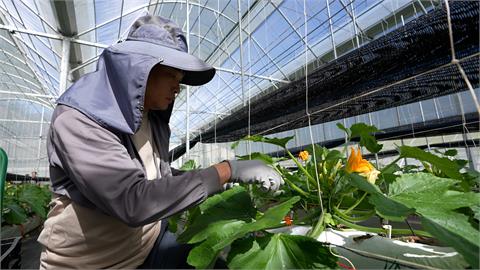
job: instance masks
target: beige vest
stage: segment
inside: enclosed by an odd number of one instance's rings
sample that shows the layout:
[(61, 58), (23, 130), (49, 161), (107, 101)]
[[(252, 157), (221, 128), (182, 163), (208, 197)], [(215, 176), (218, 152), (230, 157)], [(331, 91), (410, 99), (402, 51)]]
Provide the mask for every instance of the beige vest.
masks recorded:
[[(38, 240), (43, 246), (40, 261), (40, 269), (67, 268), (87, 269), (110, 268), (136, 268), (142, 264), (152, 248), (160, 232), (161, 226), (160, 221), (149, 224), (142, 227), (133, 228), (129, 227), (117, 219), (78, 205), (65, 196), (57, 196), (52, 201), (53, 207), (50, 211)], [(137, 133), (132, 138), (146, 169), (147, 180), (151, 180), (162, 177), (156, 173), (159, 162), (158, 152), (153, 144), (152, 132), (145, 114), (145, 120)]]

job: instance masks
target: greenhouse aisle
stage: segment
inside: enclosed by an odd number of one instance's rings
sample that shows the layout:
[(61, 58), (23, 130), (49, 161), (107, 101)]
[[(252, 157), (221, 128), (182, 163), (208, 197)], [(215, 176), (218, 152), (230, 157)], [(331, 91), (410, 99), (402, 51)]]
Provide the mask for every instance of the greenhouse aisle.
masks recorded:
[(22, 241), (21, 265), (21, 269), (39, 269), (39, 261), (41, 250), (41, 245), (36, 241), (41, 231), (41, 228), (37, 228), (37, 229), (28, 234)]

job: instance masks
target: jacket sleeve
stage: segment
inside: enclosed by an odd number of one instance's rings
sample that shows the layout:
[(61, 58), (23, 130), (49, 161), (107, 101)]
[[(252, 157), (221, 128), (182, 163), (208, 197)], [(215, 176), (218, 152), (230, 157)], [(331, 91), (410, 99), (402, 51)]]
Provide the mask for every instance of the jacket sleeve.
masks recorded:
[(156, 220), (166, 218), (206, 199), (209, 195), (221, 190), (218, 173), (214, 167), (186, 172), (177, 176), (168, 176), (152, 181), (147, 180), (142, 169), (130, 157), (126, 149), (115, 134), (101, 127), (96, 123), (77, 111), (72, 110), (63, 113), (54, 120), (52, 134), (52, 144), (58, 156), (64, 171), (82, 194), (102, 211), (121, 220), (130, 226), (139, 226), (150, 223)]

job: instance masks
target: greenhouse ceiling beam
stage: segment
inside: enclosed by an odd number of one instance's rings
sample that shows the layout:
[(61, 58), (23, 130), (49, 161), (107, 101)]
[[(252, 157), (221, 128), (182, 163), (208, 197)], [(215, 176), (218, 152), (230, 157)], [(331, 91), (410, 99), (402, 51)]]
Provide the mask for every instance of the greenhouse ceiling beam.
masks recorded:
[[(221, 48), (219, 49), (226, 54), (233, 62), (239, 66), (241, 66), (237, 61), (237, 60), (232, 57), (231, 57), (230, 53), (228, 53), (225, 49)], [(202, 38), (207, 41), (213, 45), (218, 46), (218, 45), (214, 43), (214, 42), (209, 39), (205, 38)], [(195, 36), (200, 37), (202, 36), (192, 33), (189, 34)], [(254, 84), (260, 89), (261, 89), (255, 81), (254, 80)], [(241, 73), (241, 72), (238, 73), (242, 76), (245, 75), (245, 72)], [(218, 69), (217, 66), (216, 68)]]
[[(38, 67), (35, 67), (32, 63), (36, 62), (32, 60), (31, 60), (28, 55), (24, 50), (24, 47), (20, 46), (19, 39), (15, 38), (14, 39), (11, 33), (10, 32), (10, 36), (17, 49), (17, 51), (23, 56), (23, 60), (9, 53), (7, 54), (9, 55), (13, 57), (11, 57), (7, 57), (7, 60), (13, 64), (12, 59), (13, 58), (18, 60), (29, 68), (34, 76), (36, 77), (37, 81), (40, 85), (40, 87), (43, 91), (45, 93), (49, 93), (50, 89), (47, 85), (47, 80), (37, 71)], [(7, 20), (6, 19), (4, 14), (0, 12), (0, 23), (4, 24), (2, 23)], [(47, 101), (48, 104), (53, 107), (54, 105), (51, 101)], [(4, 55), (8, 53), (4, 51)], [(51, 83), (50, 79), (48, 81)]]
[[(44, 40), (40, 39), (38, 41), (43, 44), (43, 45), (51, 50), (55, 55), (59, 56), (59, 54), (55, 51), (51, 45), (52, 44), (47, 44)], [(9, 11), (5, 9), (0, 7), (0, 9), (5, 15), (5, 13), (9, 14)], [(25, 25), (25, 24), (22, 18), (20, 18), (22, 24)], [(18, 11), (16, 5), (14, 5), (15, 10), (16, 10), (18, 14)], [(33, 40), (32, 43), (33, 45)], [(56, 30), (55, 32), (57, 32)], [(23, 43), (23, 40), (22, 41)]]
[[(234, 31), (240, 26), (240, 19), (238, 22), (228, 17), (225, 17), (230, 20), (234, 25), (226, 35), (221, 34), (225, 37), (218, 44), (213, 52), (207, 57), (206, 61), (207, 61), (216, 55), (218, 60), (221, 56), (217, 55), (218, 50), (218, 49), (224, 47), (221, 45), (226, 43), (230, 40), (228, 47), (237, 37), (231, 36), (238, 32)], [(243, 29), (238, 33), (245, 32), (254, 42), (262, 51), (274, 64), (280, 72), (286, 78), (288, 78), (283, 71), (278, 65), (258, 42), (255, 38), (252, 38), (251, 33)], [(241, 19), (242, 21), (248, 19), (248, 15), (250, 11), (255, 7), (257, 7), (258, 1), (255, 1), (249, 8), (249, 10), (245, 13), (243, 15)], [(233, 61), (233, 59), (227, 51), (227, 56), (229, 56)], [(274, 87), (279, 88), (272, 82), (271, 82)], [(267, 4), (262, 7), (262, 11), (263, 9), (269, 4)], [(206, 32), (208, 33), (210, 31), (213, 26)], [(250, 20), (247, 24), (251, 24)], [(226, 51), (223, 48), (222, 51)]]
[[(12, 54), (11, 53), (4, 50), (0, 50), (2, 52), (6, 55), (8, 60), (12, 60), (10, 59), (12, 58), (31, 68), (33, 70), (33, 68), (29, 66), (27, 62), (26, 62), (22, 59)], [(36, 87), (40, 89), (42, 89), (42, 87), (37, 84), (33, 82), (28, 81), (31, 84)], [(12, 63), (11, 64), (16, 67), (17, 66)], [(27, 58), (32, 61), (34, 61), (30, 58)], [(41, 84), (39, 81), (37, 82)], [(34, 71), (34, 74), (36, 74)], [(28, 80), (24, 80), (26, 81)]]
[(305, 37), (301, 37), (303, 36), (297, 31), (292, 23), (288, 18), (273, 1), (269, 3), (278, 11), (285, 21), (289, 24), (291, 28), (303, 42), (307, 47), (307, 49), (311, 52), (315, 59), (319, 58), (318, 57), (314, 52), (312, 48), (308, 44), (305, 39)]
[[(12, 83), (21, 91), (19, 92), (24, 94), (26, 93), (20, 90), (21, 86), (14, 80), (13, 79), (12, 77), (15, 77), (16, 75), (9, 74), (8, 78), (12, 81)], [(9, 73), (7, 72), (6, 72), (4, 68), (1, 65), (0, 68), (3, 72), (4, 73)], [(24, 79), (22, 78), (20, 77), (20, 79)], [(19, 77), (18, 75), (17, 77)], [(24, 81), (26, 81), (25, 79)], [(48, 100), (47, 102), (49, 102)]]
[[(42, 32), (35, 31), (24, 29), (8, 26), (9, 25), (0, 24), (0, 29), (8, 30), (12, 35), (16, 32), (39, 36), (58, 40), (62, 40), (65, 38), (64, 37), (60, 35), (50, 34)], [(72, 38), (70, 41), (74, 43), (100, 48), (106, 48), (109, 46), (104, 44), (93, 42), (87, 41), (75, 38)]]
[[(18, 87), (22, 89), (24, 89), (28, 91), (32, 91), (36, 94), (44, 94), (39, 91), (31, 88), (24, 85), (15, 83), (13, 82), (8, 82), (5, 81), (1, 82), (1, 83), (9, 85), (14, 85), (12, 86)], [(2, 74), (6, 74), (10, 76), (12, 76), (8, 74), (10, 73), (4, 73)]]
[(12, 91), (0, 90), (0, 94), (6, 94), (21, 95), (35, 97), (50, 99), (54, 99), (58, 97), (52, 95), (38, 94), (32, 93), (18, 92)]
[(26, 98), (15, 97), (13, 98), (0, 98), (0, 102), (3, 101), (19, 101), (35, 103), (39, 105), (48, 107), (49, 108), (54, 108), (47, 102), (42, 102), (34, 99)]
[[(145, 4), (137, 7), (126, 12), (119, 16), (113, 17), (114, 18), (108, 20), (93, 27), (83, 31), (74, 36), (77, 38), (80, 37), (88, 33), (97, 29), (114, 21), (138, 11), (145, 8), (149, 8), (159, 3), (148, 3), (150, 4)], [(193, 2), (189, 2), (189, 6), (196, 6), (209, 10), (214, 13), (218, 14), (223, 17), (232, 22), (235, 23), (233, 20), (224, 14), (220, 12), (205, 5)], [(179, 3), (186, 4), (186, 1), (163, 1), (160, 3), (165, 4), (174, 4)]]
[[(47, 59), (37, 51), (37, 49), (33, 47), (22, 39), (20, 38), (17, 39), (22, 42), (23, 45), (27, 47), (32, 51), (40, 58), (46, 62), (48, 64), (54, 69), (57, 71), (58, 71), (58, 67), (50, 62), (51, 61)], [(4, 37), (2, 36), (0, 36), (0, 38), (9, 43), (11, 46), (16, 48), (15, 44), (12, 44), (12, 42)]]
[[(339, 0), (340, 3), (347, 14), (351, 18), (354, 25), (354, 29), (355, 33), (354, 33), (357, 39), (357, 45), (359, 45), (358, 40), (358, 34), (356, 30), (357, 28), (359, 29), (361, 34), (369, 39), (370, 41), (373, 40), (373, 37), (368, 36), (365, 32), (360, 26), (357, 21), (356, 18), (353, 7), (353, 3), (351, 0), (350, 4), (344, 4), (342, 0)], [(349, 10), (348, 12), (347, 6), (350, 6), (352, 10), (351, 13)]]
[[(0, 99), (0, 101), (3, 100), (9, 100), (7, 99), (14, 100), (23, 101), (36, 103), (37, 104), (51, 108), (54, 108), (55, 106), (51, 101), (51, 99), (45, 99), (41, 97), (30, 96), (29, 98), (28, 93), (20, 92), (14, 92), (9, 94), (17, 95), (21, 95), (25, 96), (25, 94), (27, 94), (26, 97), (22, 98), (4, 98)], [(0, 90), (0, 94), (3, 92), (7, 92), (5, 91)]]
[(31, 73), (24, 69), (20, 67), (16, 66), (11, 63), (1, 60), (0, 59), (0, 64), (5, 65), (6, 65), (16, 68), (16, 69), (21, 71), (26, 74), (30, 76), (32, 76)]
[[(29, 120), (13, 119), (0, 119), (0, 122), (7, 122), (24, 123), (35, 123), (39, 124), (43, 123), (50, 124), (50, 122), (43, 121)], [(38, 139), (38, 135), (37, 137), (33, 137), (37, 139)]]
[[(33, 89), (24, 85), (21, 85), (16, 82), (10, 83), (11, 84), (30, 90), (37, 92), (35, 93), (40, 93), (39, 90), (41, 90), (41, 87), (40, 87), (36, 84), (35, 83), (30, 81), (30, 80), (25, 79), (17, 74), (15, 74), (5, 71), (1, 72), (0, 72), (1, 74), (5, 74), (12, 77), (17, 78), (34, 86), (35, 86), (36, 89)], [(7, 82), (1, 82), (4, 83), (9, 83)]]
[(85, 67), (97, 61), (99, 57), (99, 55), (98, 55), (91, 57), (91, 58), (79, 65), (74, 68), (70, 69), (69, 73), (72, 73)]
[[(207, 6), (202, 5), (197, 3), (193, 3), (189, 2), (189, 6), (190, 5), (201, 7), (219, 15), (225, 18), (233, 23), (237, 23), (233, 19), (218, 11)], [(84, 31), (76, 35), (77, 38), (100, 27), (116, 20), (120, 18), (120, 16), (111, 19), (105, 22), (94, 27)], [(284, 83), (289, 83), (290, 81), (286, 80), (282, 80), (258, 75), (244, 74), (251, 77)], [(255, 38), (251, 37), (254, 42), (259, 46), (262, 51), (275, 65), (280, 72), (287, 78), (284, 73), (278, 65), (265, 51)], [(232, 59), (229, 53), (218, 44), (206, 38), (194, 33), (189, 33), (202, 38), (206, 40), (220, 49), (225, 53)], [(142, 8), (149, 7), (156, 4), (147, 4), (134, 9), (124, 13), (124, 16), (128, 15), (142, 9)], [(84, 67), (98, 59), (98, 56), (91, 59), (92, 61), (81, 65), (74, 69), (77, 70)], [(219, 67), (215, 67), (216, 69), (236, 74), (242, 75), (238, 72), (231, 70), (224, 69)], [(162, 1), (162, 4), (176, 3), (179, 1)], [(101, 47), (105, 48), (109, 46), (107, 45), (96, 43)], [(245, 30), (241, 29), (250, 36), (252, 35), (249, 33)], [(74, 39), (72, 39), (72, 42), (75, 42)]]
[[(218, 115), (222, 115), (227, 116), (231, 114), (225, 113), (215, 112), (203, 110), (190, 110), (190, 113), (195, 114), (207, 114)], [(182, 109), (178, 109), (174, 111), (180, 112), (184, 112), (187, 110)]]
[[(248, 73), (244, 73), (243, 75), (250, 77), (251, 77), (272, 81), (283, 83), (290, 83), (290, 81), (278, 79), (271, 77), (259, 75), (256, 75)], [(237, 71), (221, 67), (215, 67), (217, 70), (230, 73), (235, 74), (241, 75), (241, 73)]]

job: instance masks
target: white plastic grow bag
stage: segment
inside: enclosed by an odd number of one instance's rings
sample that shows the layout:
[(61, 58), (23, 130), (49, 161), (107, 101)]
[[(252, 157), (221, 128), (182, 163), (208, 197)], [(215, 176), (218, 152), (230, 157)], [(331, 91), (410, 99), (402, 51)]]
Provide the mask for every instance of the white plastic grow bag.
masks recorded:
[[(349, 259), (357, 269), (405, 269), (418, 268), (427, 269), (432, 268), (439, 269), (459, 269), (467, 267), (468, 265), (461, 255), (452, 248), (427, 245), (416, 243), (409, 243), (397, 240), (390, 239), (371, 233), (353, 230), (338, 230), (326, 229), (316, 240), (323, 242), (330, 243), (334, 252)], [(268, 231), (275, 233), (283, 233), (295, 235), (305, 235), (311, 228), (306, 226), (292, 226)], [(346, 266), (351, 266), (346, 260), (340, 258), (339, 262)], [(372, 237), (361, 237), (368, 235)]]

